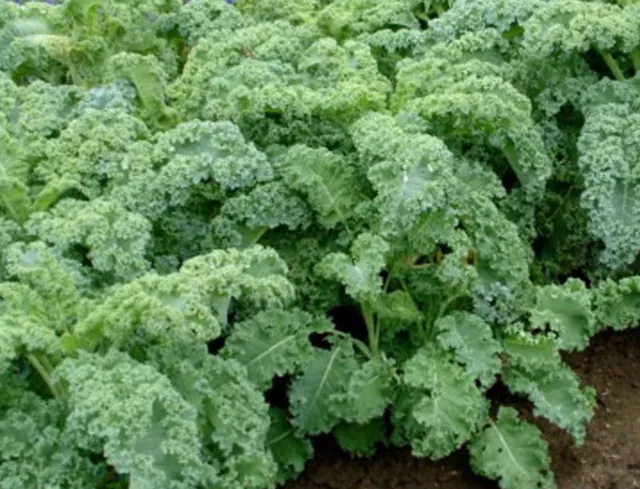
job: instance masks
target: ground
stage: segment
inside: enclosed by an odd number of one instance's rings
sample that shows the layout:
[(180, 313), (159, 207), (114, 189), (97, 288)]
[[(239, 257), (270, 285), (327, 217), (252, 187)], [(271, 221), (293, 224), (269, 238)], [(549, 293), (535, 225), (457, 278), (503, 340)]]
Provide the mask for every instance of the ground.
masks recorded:
[[(575, 447), (568, 435), (540, 420), (535, 420), (549, 442), (559, 489), (629, 489), (640, 488), (640, 328), (624, 333), (604, 332), (594, 339), (591, 346), (584, 352), (567, 356), (567, 360), (579, 374), (585, 384), (594, 387), (598, 392), (598, 406), (596, 414), (588, 429), (587, 439), (583, 446)], [(328, 440), (318, 440), (316, 444), (317, 454), (299, 480), (288, 485), (285, 489), (497, 489), (498, 485), (473, 475), (468, 468), (468, 455), (462, 451), (437, 464), (413, 458), (405, 451), (397, 449), (382, 450), (372, 459), (350, 459), (344, 455)]]

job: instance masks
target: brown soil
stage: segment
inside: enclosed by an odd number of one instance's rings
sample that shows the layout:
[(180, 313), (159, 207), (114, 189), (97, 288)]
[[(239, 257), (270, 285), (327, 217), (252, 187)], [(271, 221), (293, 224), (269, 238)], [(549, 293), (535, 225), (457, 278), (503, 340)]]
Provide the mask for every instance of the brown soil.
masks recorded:
[[(586, 442), (580, 447), (575, 447), (567, 434), (542, 420), (535, 420), (549, 443), (559, 489), (632, 489), (640, 487), (640, 328), (624, 333), (605, 332), (594, 339), (591, 346), (584, 352), (567, 356), (567, 360), (579, 374), (585, 384), (594, 387), (598, 392), (599, 402), (595, 417), (589, 426)], [(497, 489), (497, 484), (475, 476), (468, 469), (468, 454), (463, 450), (438, 463), (413, 458), (406, 450), (392, 449), (381, 450), (371, 459), (350, 459), (339, 451), (331, 441), (321, 440), (316, 445), (316, 456), (300, 479), (287, 485), (285, 489)]]

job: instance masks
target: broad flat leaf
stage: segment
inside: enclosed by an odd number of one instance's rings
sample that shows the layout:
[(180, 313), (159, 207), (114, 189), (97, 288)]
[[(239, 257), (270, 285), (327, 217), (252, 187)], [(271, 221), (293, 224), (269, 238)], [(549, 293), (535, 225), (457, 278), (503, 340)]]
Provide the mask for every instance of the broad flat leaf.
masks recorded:
[(393, 442), (410, 444), (414, 455), (425, 456), (436, 460), (447, 456), (465, 443), (485, 421), (488, 411), (488, 402), (479, 388), (475, 385), (475, 379), (456, 363), (452, 355), (447, 352), (431, 347), (424, 347), (404, 364), (401, 389), (392, 411), (392, 420), (395, 430), (393, 436)]
[(351, 377), (344, 393), (335, 396), (330, 408), (343, 420), (353, 423), (364, 424), (374, 418), (381, 417), (391, 401), (391, 385), (393, 372), (391, 364), (381, 359), (373, 359), (365, 362), (355, 371), (351, 373)]
[(333, 412), (332, 407), (335, 396), (343, 394), (352, 374), (358, 367), (357, 362), (351, 351), (351, 346), (343, 343), (337, 345), (331, 350), (317, 350), (306, 366), (302, 375), (294, 381), (290, 389), (290, 409), (293, 416), (292, 423), (300, 433), (315, 435), (329, 432), (339, 420), (338, 416)]
[(438, 320), (435, 325), (438, 332), (437, 340), (443, 348), (453, 350), (456, 359), (463, 364), (468, 374), (479, 380), (484, 388), (488, 388), (495, 382), (495, 378), (501, 367), (501, 362), (498, 356), (501, 350), (500, 345), (493, 337), (491, 327), (478, 316), (463, 312), (456, 312)]
[(270, 414), (271, 422), (267, 436), (266, 445), (271, 451), (275, 460), (278, 465), (278, 481), (282, 483), (299, 475), (304, 468), (306, 462), (313, 454), (313, 448), (310, 441), (297, 435), (294, 428), (290, 423), (288, 419), (285, 411), (277, 408), (270, 408)]
[(546, 444), (537, 427), (520, 420), (515, 409), (508, 407), (502, 407), (499, 412), (496, 421), (491, 423), (481, 432), (472, 439), (469, 448), (471, 459), (471, 464), (475, 472), (484, 476), (498, 481), (501, 489), (554, 489), (555, 485)]
[(350, 454), (361, 457), (364, 456), (370, 456), (375, 453), (376, 445), (384, 441), (385, 435), (385, 424), (383, 418), (376, 418), (365, 424), (345, 423), (340, 424), (334, 429), (333, 434), (341, 448)]
[(308, 339), (311, 333), (332, 330), (332, 325), (328, 319), (315, 317), (300, 310), (287, 311), (278, 309), (261, 312), (249, 320), (234, 325), (233, 330), (226, 342), (221, 354), (225, 357), (235, 359), (246, 367), (250, 379), (262, 390), (266, 390), (270, 385), (274, 377), (297, 372), (301, 365), (305, 364), (314, 351)]
[(558, 334), (558, 344), (560, 349), (571, 351), (584, 349), (593, 335), (597, 332), (598, 327), (591, 309), (591, 294), (582, 281), (575, 279), (570, 279), (561, 286), (553, 285), (538, 288), (536, 304), (531, 314), (531, 326), (543, 328), (548, 326)]
[(566, 430), (573, 436), (577, 444), (582, 444), (586, 433), (585, 427), (594, 415), (595, 393), (591, 388), (581, 390), (579, 377), (564, 364), (560, 363), (548, 369), (530, 370), (514, 368), (509, 368), (504, 371), (502, 379), (511, 391), (518, 394), (527, 395), (534, 405), (534, 415), (542, 416)]

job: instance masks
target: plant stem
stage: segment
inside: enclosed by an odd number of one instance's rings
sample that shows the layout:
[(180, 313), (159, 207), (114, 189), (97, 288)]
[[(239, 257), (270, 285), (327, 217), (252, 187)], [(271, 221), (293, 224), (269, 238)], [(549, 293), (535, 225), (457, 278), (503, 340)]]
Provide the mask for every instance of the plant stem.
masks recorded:
[(337, 330), (333, 330), (330, 334), (334, 334), (337, 336), (343, 337), (351, 341), (368, 359), (372, 358), (371, 352), (365, 343), (342, 331)]
[(443, 316), (446, 312), (447, 308), (454, 302), (463, 296), (461, 295), (463, 294), (455, 294), (443, 302), (441, 304), (438, 315), (438, 319)]
[[(51, 378), (50, 373), (44, 366), (42, 362), (33, 354), (27, 354), (27, 358), (30, 363), (39, 374), (43, 380), (47, 385), (54, 397), (59, 398), (60, 394), (54, 384)], [(50, 362), (46, 361), (47, 365)]]
[(371, 306), (367, 303), (362, 303), (362, 311), (368, 333), (369, 347), (373, 356), (376, 357), (378, 356), (378, 331), (376, 331), (376, 327), (373, 312)]
[(630, 54), (630, 58), (636, 73), (640, 72), (640, 47), (636, 47)]
[(599, 49), (597, 50), (607, 65), (614, 76), (618, 81), (624, 81), (625, 77), (619, 65), (613, 56), (608, 51)]

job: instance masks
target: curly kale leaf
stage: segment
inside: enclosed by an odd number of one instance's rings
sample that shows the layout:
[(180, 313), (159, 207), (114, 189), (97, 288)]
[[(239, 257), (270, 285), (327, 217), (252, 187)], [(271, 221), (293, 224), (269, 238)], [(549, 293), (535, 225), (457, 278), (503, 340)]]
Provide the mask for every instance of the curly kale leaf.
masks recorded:
[(204, 482), (209, 476), (202, 452), (202, 444), (199, 438), (196, 409), (178, 394), (168, 379), (150, 366), (136, 362), (123, 353), (113, 351), (102, 357), (82, 352), (77, 359), (66, 359), (56, 370), (55, 377), (58, 383), (64, 383), (68, 396), (69, 413), (67, 423), (69, 435), (81, 449), (103, 451), (108, 462), (121, 474), (128, 474), (131, 486), (143, 488), (163, 486), (188, 487), (195, 483)]
[(571, 279), (561, 286), (551, 285), (538, 288), (535, 306), (531, 312), (531, 323), (533, 327), (544, 329), (548, 327), (557, 335), (559, 347), (563, 350), (571, 351), (584, 349), (600, 327), (596, 322), (591, 306), (591, 294), (582, 281)]
[(108, 346), (133, 351), (153, 345), (171, 350), (175, 346), (198, 342), (204, 343), (218, 337), (227, 325), (229, 308), (233, 300), (244, 300), (257, 306), (280, 307), (289, 304), (293, 296), (293, 288), (284, 276), (286, 267), (273, 251), (256, 247), (241, 251), (231, 250), (227, 252), (217, 250), (207, 255), (201, 255), (186, 262), (178, 272), (162, 276), (150, 273), (128, 283), (115, 287), (98, 302), (94, 304), (93, 309), (75, 327), (71, 341), (92, 349)]
[(197, 195), (212, 196), (206, 200), (219, 200), (227, 192), (253, 186), (271, 180), (274, 176), (272, 168), (264, 154), (256, 149), (253, 143), (247, 142), (237, 126), (227, 122), (198, 121), (182, 122), (168, 131), (158, 133), (155, 137), (155, 143), (142, 142), (132, 147), (121, 163), (123, 176), (121, 184), (111, 192), (111, 199), (125, 202), (127, 207), (155, 220), (170, 208), (185, 206)]
[[(9, 366), (10, 362), (20, 357), (27, 358), (43, 377), (44, 382), (49, 382), (50, 367), (49, 359), (58, 358), (61, 353), (61, 336), (73, 327), (74, 315), (81, 312), (78, 274), (64, 263), (62, 259), (43, 243), (36, 242), (28, 245), (21, 243), (14, 243), (5, 252), (6, 274), (9, 281), (0, 283), (0, 366), (3, 370)], [(55, 394), (55, 387), (48, 386)]]
[(439, 136), (453, 149), (471, 145), (477, 150), (486, 147), (498, 150), (506, 163), (516, 175), (521, 186), (530, 197), (538, 197), (551, 173), (552, 163), (544, 144), (541, 132), (533, 119), (531, 100), (510, 82), (513, 70), (503, 57), (504, 42), (499, 35), (486, 34), (469, 36), (451, 44), (437, 45), (427, 51), (423, 60), (408, 60), (399, 66), (397, 87), (392, 99), (392, 107), (397, 112), (418, 113), (425, 121), (429, 132)]
[(377, 418), (365, 424), (349, 423), (343, 423), (337, 426), (332, 432), (341, 449), (353, 456), (363, 457), (370, 456), (374, 454), (378, 444), (385, 441), (385, 426), (383, 418)]
[(313, 220), (311, 210), (303, 198), (294, 192), (281, 181), (273, 181), (259, 185), (247, 192), (229, 198), (225, 200), (220, 210), (220, 214), (214, 220), (214, 226), (217, 236), (230, 242), (237, 247), (244, 247), (257, 241), (268, 231), (282, 226), (292, 230), (302, 229), (306, 230)]
[(267, 437), (267, 446), (271, 451), (275, 460), (278, 464), (278, 472), (277, 481), (281, 483), (292, 479), (299, 475), (303, 470), (306, 462), (313, 454), (313, 447), (310, 441), (305, 438), (299, 437), (288, 419), (286, 411), (276, 408), (270, 408), (271, 423)]
[(558, 2), (547, 2), (542, 4), (529, 19), (522, 24), (524, 30), (523, 41), (523, 51), (529, 56), (545, 59), (555, 55), (566, 56), (575, 53), (584, 53), (590, 49), (596, 49), (602, 52), (615, 49), (628, 53), (640, 44), (640, 16), (638, 10), (630, 7), (626, 8), (601, 2), (586, 2), (577, 0)]
[(473, 469), (480, 474), (499, 481), (501, 489), (517, 489), (527, 487), (534, 487), (542, 489), (554, 489), (555, 485), (546, 443), (542, 440), (540, 432), (535, 426), (519, 419), (516, 409), (508, 407), (501, 407), (496, 420), (488, 424), (484, 430), (472, 439), (469, 450)]
[(465, 366), (466, 373), (479, 380), (484, 389), (492, 386), (496, 379), (496, 375), (501, 369), (501, 362), (499, 356), (501, 348), (498, 342), (494, 339), (490, 326), (475, 315), (462, 312), (456, 312), (439, 319), (435, 322), (436, 338), (442, 348), (452, 350), (458, 361)]
[(270, 425), (268, 406), (263, 395), (248, 378), (246, 369), (236, 361), (208, 354), (206, 344), (192, 341), (186, 342), (175, 342), (170, 345), (151, 345), (146, 349), (149, 353), (148, 362), (171, 381), (173, 387), (187, 403), (197, 411), (197, 421), (200, 438), (202, 442), (203, 458), (207, 464), (208, 484), (223, 489), (245, 487), (249, 489), (260, 489), (271, 487), (277, 477), (278, 468), (268, 444)]
[[(232, 120), (255, 140), (268, 144), (304, 142), (315, 139), (345, 139), (340, 134), (341, 128), (369, 110), (383, 110), (391, 87), (387, 79), (378, 73), (376, 61), (367, 45), (350, 39), (341, 45), (331, 38), (320, 38), (318, 32), (309, 25), (297, 26), (279, 20), (250, 26), (230, 33), (211, 35), (194, 47), (190, 54), (182, 76), (169, 89), (170, 96), (176, 101), (182, 116), (186, 120), (198, 117), (210, 120)], [(319, 131), (329, 134), (314, 134)]]
[(289, 148), (274, 164), (286, 184), (295, 191), (305, 195), (311, 207), (318, 215), (318, 222), (327, 229), (331, 229), (341, 225), (348, 227), (349, 223), (357, 212), (359, 204), (366, 198), (365, 190), (352, 163), (348, 159), (324, 149), (316, 149), (300, 145), (296, 145)]
[(380, 274), (386, 263), (385, 256), (389, 249), (389, 245), (381, 237), (368, 233), (363, 233), (354, 240), (351, 251), (352, 258), (343, 253), (333, 253), (328, 255), (317, 265), (316, 270), (323, 277), (341, 282), (345, 287), (346, 292), (356, 300), (364, 304), (373, 304), (382, 292), (383, 281)]
[(637, 175), (637, 162), (640, 155), (640, 147), (637, 142), (640, 129), (640, 116), (637, 112), (637, 82), (630, 81), (625, 83), (606, 82), (594, 87), (584, 98), (586, 117), (578, 142), (579, 159), (578, 165), (583, 176), (585, 188), (581, 197), (581, 202), (589, 217), (588, 227), (591, 234), (604, 243), (605, 248), (601, 255), (602, 263), (611, 268), (619, 268), (631, 263), (639, 253), (640, 228), (637, 224), (640, 213), (640, 187)]
[(106, 190), (121, 174), (120, 162), (132, 144), (136, 141), (150, 138), (150, 132), (142, 122), (121, 109), (101, 109), (86, 108), (82, 110), (80, 116), (72, 120), (65, 128), (58, 137), (49, 141), (46, 147), (46, 160), (36, 168), (36, 175), (46, 182), (54, 182), (58, 180), (72, 180), (75, 188), (81, 191), (89, 199), (102, 195)]
[(352, 126), (351, 131), (359, 154), (368, 167), (367, 176), (377, 194), (373, 202), (381, 217), (381, 227), (385, 230), (385, 234), (396, 235), (407, 233), (416, 225), (423, 213), (441, 209), (447, 205), (447, 191), (452, 187), (454, 158), (443, 142), (433, 136), (410, 134), (405, 133), (395, 119), (387, 115), (372, 113), (360, 119)]
[(616, 281), (609, 279), (601, 282), (596, 288), (592, 289), (592, 296), (594, 315), (598, 324), (608, 327), (612, 327), (615, 330), (619, 331), (636, 326), (640, 320), (640, 278), (635, 276)]
[(357, 0), (353, 1), (339, 0), (329, 4), (319, 14), (316, 21), (320, 27), (330, 35), (338, 39), (354, 37), (360, 34), (376, 31), (386, 27), (401, 27), (418, 29), (420, 25), (412, 10), (419, 3), (414, 0), (394, 0), (381, 3), (374, 0)]
[(512, 392), (519, 394), (527, 395), (534, 405), (534, 415), (543, 417), (571, 433), (577, 443), (581, 445), (586, 435), (586, 424), (593, 418), (595, 403), (595, 391), (590, 388), (581, 390), (579, 377), (567, 366), (558, 362), (549, 369), (507, 368), (503, 374), (503, 381)]
[(18, 489), (22, 487), (37, 487), (45, 484), (52, 489), (82, 489), (88, 486), (98, 487), (106, 478), (108, 468), (104, 462), (93, 462), (89, 453), (79, 448), (65, 427), (66, 409), (65, 403), (58, 400), (46, 400), (26, 391), (22, 391), (17, 399), (12, 400), (7, 409), (0, 408), (1, 417), (0, 424), (0, 486), (4, 489)]
[(234, 31), (246, 26), (249, 21), (246, 17), (241, 14), (239, 10), (230, 5), (229, 2), (222, 2), (218, 0), (187, 1), (181, 9), (177, 12), (173, 20), (183, 38), (189, 46), (193, 46), (213, 32), (226, 31), (230, 34)]
[[(518, 228), (494, 203), (504, 197), (504, 190), (493, 174), (478, 164), (464, 160), (460, 162), (441, 140), (429, 135), (412, 132), (409, 125), (401, 117), (395, 118), (380, 114), (372, 114), (364, 117), (352, 126), (352, 134), (363, 163), (369, 166), (368, 177), (376, 193), (373, 203), (380, 220), (381, 235), (390, 239), (407, 241), (410, 248), (407, 253), (419, 257), (431, 254), (444, 244), (452, 250), (437, 268), (438, 279), (449, 287), (461, 286), (470, 289), (478, 280), (486, 287), (495, 282), (504, 282), (518, 288), (528, 281), (528, 267), (530, 252), (520, 236)], [(477, 259), (470, 263), (464, 258), (473, 250)]]
[(459, 366), (452, 355), (436, 347), (423, 347), (403, 365), (400, 390), (392, 408), (392, 419), (394, 430), (392, 439), (394, 443), (411, 445), (412, 454), (438, 459), (445, 457), (466, 443), (485, 422), (488, 415), (488, 401), (475, 383), (475, 379)]
[(174, 355), (170, 350), (159, 367), (172, 381), (175, 388), (198, 409), (199, 425), (207, 462), (217, 469), (215, 487), (226, 489), (241, 487), (256, 489), (270, 488), (277, 477), (278, 466), (269, 446), (271, 424), (269, 414), (269, 407), (262, 394), (247, 377), (246, 369), (235, 361), (209, 355), (204, 348), (195, 349), (188, 347)]
[(234, 324), (232, 332), (225, 342), (221, 355), (235, 360), (244, 365), (250, 378), (261, 391), (270, 387), (274, 377), (298, 373), (303, 365), (313, 356), (313, 350), (309, 338), (310, 334), (327, 332), (333, 329), (331, 323), (326, 319), (313, 316), (300, 310), (287, 311), (274, 309), (262, 312), (248, 320)]
[(353, 346), (347, 342), (338, 342), (331, 350), (316, 350), (307, 363), (302, 373), (291, 386), (289, 396), (293, 416), (292, 423), (300, 433), (315, 435), (329, 432), (343, 420), (363, 424), (381, 416), (391, 400), (390, 393), (390, 385), (392, 372), (388, 363), (377, 359), (368, 360), (360, 365), (353, 353)]
[(151, 224), (141, 215), (126, 211), (121, 204), (109, 200), (97, 199), (88, 202), (71, 199), (64, 199), (48, 213), (34, 213), (27, 224), (29, 231), (42, 240), (51, 244), (61, 251), (66, 251), (78, 246), (86, 249), (86, 256), (96, 271), (113, 274), (117, 277), (125, 280), (139, 276), (150, 268), (145, 252), (151, 237)]
[(494, 29), (505, 35), (518, 32), (518, 28), (534, 13), (546, 4), (548, 0), (455, 0), (449, 9), (436, 18), (430, 21), (429, 26), (431, 35), (440, 42), (452, 41), (468, 33), (477, 33), (488, 30)]

